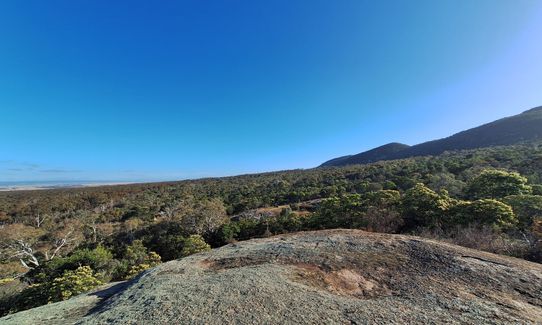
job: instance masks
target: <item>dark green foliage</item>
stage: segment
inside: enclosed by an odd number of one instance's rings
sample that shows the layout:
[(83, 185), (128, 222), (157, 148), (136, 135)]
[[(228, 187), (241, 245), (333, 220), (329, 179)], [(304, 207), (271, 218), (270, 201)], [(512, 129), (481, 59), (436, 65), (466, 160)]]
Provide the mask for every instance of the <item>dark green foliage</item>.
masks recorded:
[(272, 218), (268, 221), (269, 231), (274, 234), (286, 233), (300, 231), (303, 227), (302, 220), (294, 214), (292, 213), (290, 209), (284, 209), (280, 215), (274, 218)]
[[(12, 306), (11, 312), (36, 307), (48, 303), (66, 299), (74, 295), (90, 289), (97, 285), (109, 281), (114, 270), (115, 266), (111, 252), (99, 245), (97, 248), (92, 250), (86, 249), (74, 251), (69, 257), (58, 258), (54, 259), (27, 273), (24, 278), (30, 285), (22, 291), (19, 295), (12, 297), (8, 303)], [(100, 274), (95, 274), (94, 270), (100, 270)]]
[(428, 188), (423, 184), (420, 183), (406, 191), (402, 202), (402, 206), (405, 219), (405, 228), (410, 229), (426, 226), (438, 226), (443, 222), (447, 211), (450, 207), (450, 197), (444, 192), (439, 194)]
[(363, 196), (363, 213), (359, 227), (372, 231), (378, 232), (397, 233), (404, 225), (404, 219), (401, 214), (402, 213), (401, 208), (402, 200), (400, 192), (395, 190), (383, 190), (375, 192), (369, 192)]
[(355, 227), (361, 223), (362, 207), (361, 196), (358, 194), (351, 194), (338, 197), (334, 197), (323, 200), (320, 205), (319, 209), (309, 221), (309, 227), (313, 229), (344, 228)]
[(169, 222), (167, 221), (154, 224), (151, 225), (142, 229), (135, 234), (135, 238), (141, 239), (146, 247), (150, 250), (159, 254), (165, 262), (182, 257), (181, 252), (183, 248), (185, 238), (188, 234), (183, 229), (180, 223), (176, 222)]
[(142, 271), (157, 265), (161, 262), (161, 257), (157, 253), (148, 251), (141, 240), (134, 240), (131, 245), (127, 246), (125, 251), (121, 259), (118, 264), (115, 276), (116, 279), (132, 278)]
[(25, 280), (32, 284), (41, 283), (50, 283), (56, 278), (60, 277), (65, 271), (74, 270), (81, 266), (88, 266), (95, 270), (102, 270), (101, 279), (107, 281), (111, 279), (111, 276), (114, 271), (113, 256), (111, 252), (102, 246), (99, 246), (94, 249), (83, 249), (74, 251), (72, 254), (66, 257), (56, 258), (44, 264), (37, 268), (32, 270), (25, 275)]
[(542, 196), (538, 195), (516, 195), (507, 197), (502, 201), (511, 206), (513, 210), (519, 221), (519, 226), (523, 229), (529, 229), (533, 224), (533, 220), (536, 218), (542, 218)]
[(473, 202), (461, 202), (455, 205), (450, 211), (452, 223), (454, 225), (485, 224), (504, 229), (508, 229), (512, 227), (517, 223), (517, 219), (513, 212), (512, 208), (508, 205), (499, 201), (492, 199), (481, 199)]
[(513, 195), (520, 195), (533, 193), (531, 186), (527, 185), (528, 179), (515, 172), (509, 172), (501, 170), (485, 170), (478, 176), (473, 179), (468, 185), (468, 193), (471, 198), (478, 199), (490, 198), (495, 199), (501, 199)]
[(181, 252), (181, 256), (184, 257), (194, 254), (210, 250), (211, 249), (210, 245), (206, 243), (204, 239), (199, 235), (192, 235), (185, 239), (183, 244), (183, 248)]
[(247, 220), (243, 220), (237, 223), (239, 228), (239, 233), (237, 239), (240, 240), (246, 240), (252, 238), (257, 238), (263, 236), (267, 227), (265, 222), (261, 222), (256, 220), (248, 219)]
[(131, 265), (135, 265), (143, 263), (147, 257), (148, 254), (147, 249), (143, 244), (144, 243), (140, 240), (134, 240), (131, 245), (127, 246), (126, 249), (123, 259), (124, 260)]
[(542, 185), (538, 184), (536, 184), (531, 186), (532, 188), (533, 195), (537, 195), (542, 196)]
[(153, 217), (155, 213), (155, 211), (151, 211), (151, 207), (146, 207), (137, 205), (132, 207), (122, 215), (121, 219), (126, 220), (136, 218), (143, 220), (150, 221)]
[(219, 241), (223, 243), (230, 243), (239, 238), (239, 233), (240, 235), (241, 230), (240, 226), (238, 222), (229, 222), (231, 223), (224, 224), (218, 232), (219, 234)]
[(314, 199), (332, 197), (354, 192), (361, 194), (380, 189), (389, 189), (392, 185), (388, 182), (393, 182), (397, 190), (404, 191), (421, 182), (434, 190), (447, 189), (451, 195), (459, 195), (465, 182), (477, 175), (481, 169), (495, 168), (519, 172), (529, 178), (532, 183), (542, 178), (542, 148), (537, 145), (520, 145), (516, 146), (483, 149), (461, 152), (447, 153), (437, 157), (424, 157), (339, 168), (299, 170), (216, 179), (208, 179), (170, 183), (127, 185), (106, 187), (27, 192), (0, 192), (0, 212), (5, 213), (4, 219), (9, 223), (29, 223), (28, 216), (38, 211), (42, 214), (49, 214), (49, 223), (57, 222), (55, 212), (62, 213), (57, 218), (77, 218), (77, 211), (95, 210), (101, 208), (98, 204), (108, 198), (107, 202), (113, 202), (100, 216), (97, 223), (105, 223), (136, 219), (149, 223), (158, 216), (165, 205), (190, 196), (193, 201), (212, 198), (222, 199), (230, 214), (236, 214), (240, 212), (264, 206), (274, 206), (297, 203)]
[(377, 207), (398, 207), (401, 202), (401, 195), (399, 191), (393, 190), (381, 190), (379, 191), (366, 193), (363, 197), (364, 201), (364, 205), (368, 206)]

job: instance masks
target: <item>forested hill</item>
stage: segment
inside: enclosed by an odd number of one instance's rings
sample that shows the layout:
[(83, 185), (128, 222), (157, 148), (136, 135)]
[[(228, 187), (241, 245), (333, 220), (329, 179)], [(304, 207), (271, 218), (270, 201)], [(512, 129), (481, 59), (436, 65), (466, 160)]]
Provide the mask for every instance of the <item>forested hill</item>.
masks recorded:
[(365, 164), (379, 161), (384, 160), (388, 160), (388, 156), (389, 157), (410, 148), (408, 145), (399, 143), (390, 143), (359, 154), (353, 155), (345, 156), (333, 159), (322, 164), (322, 167), (329, 166), (343, 166), (353, 164)]
[(528, 141), (533, 141), (542, 139), (542, 106), (524, 112), (518, 115), (501, 119), (484, 125), (455, 134), (449, 137), (420, 144), (411, 147), (397, 143), (393, 143), (355, 155), (341, 157), (330, 160), (321, 165), (321, 167), (338, 166), (343, 166), (355, 164), (366, 164), (381, 160), (390, 160), (429, 155), (437, 155), (447, 151), (481, 148), (502, 145), (510, 145)]

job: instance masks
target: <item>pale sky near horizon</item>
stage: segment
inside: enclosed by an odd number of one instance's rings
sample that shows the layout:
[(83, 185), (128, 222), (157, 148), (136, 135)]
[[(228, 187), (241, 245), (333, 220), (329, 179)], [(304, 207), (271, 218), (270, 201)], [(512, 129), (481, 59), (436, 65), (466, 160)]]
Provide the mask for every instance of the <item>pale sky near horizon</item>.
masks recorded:
[(442, 137), (542, 105), (542, 1), (522, 0), (362, 1), (358, 0), (192, 1), (27, 1), (5, 0), (0, 5), (0, 181), (81, 180), (152, 181), (230, 175), (254, 172), (314, 167), (331, 158), (356, 153), (390, 142), (414, 144)]

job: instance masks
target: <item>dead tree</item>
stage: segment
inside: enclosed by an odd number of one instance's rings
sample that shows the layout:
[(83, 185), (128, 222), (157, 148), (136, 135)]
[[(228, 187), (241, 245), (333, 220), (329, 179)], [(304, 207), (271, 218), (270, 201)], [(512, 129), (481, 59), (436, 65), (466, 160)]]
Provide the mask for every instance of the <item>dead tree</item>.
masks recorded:
[(11, 242), (8, 246), (8, 248), (11, 252), (10, 259), (13, 258), (19, 259), (20, 263), (26, 268), (30, 270), (40, 266), (40, 264), (35, 252), (30, 243), (20, 239), (18, 239)]
[(40, 215), (40, 213), (37, 213), (36, 217), (34, 219), (36, 228), (40, 228), (45, 220), (47, 219), (47, 215)]
[(72, 243), (75, 239), (71, 237), (73, 230), (71, 230), (65, 234), (62, 238), (58, 238), (54, 240), (53, 246), (51, 249), (45, 252), (45, 257), (46, 261), (49, 261), (56, 257), (59, 253), (61, 249)]

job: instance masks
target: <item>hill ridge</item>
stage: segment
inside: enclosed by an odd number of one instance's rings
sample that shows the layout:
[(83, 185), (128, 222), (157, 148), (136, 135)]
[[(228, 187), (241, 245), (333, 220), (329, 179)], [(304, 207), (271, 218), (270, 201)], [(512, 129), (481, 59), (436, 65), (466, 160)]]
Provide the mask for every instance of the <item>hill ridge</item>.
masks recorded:
[[(447, 151), (473, 149), (503, 145), (510, 145), (524, 142), (542, 140), (542, 106), (531, 109), (517, 115), (506, 117), (466, 130), (459, 132), (444, 138), (432, 140), (415, 145), (402, 147), (398, 146), (393, 146), (398, 142), (394, 142), (358, 154), (345, 156), (329, 160), (323, 163), (320, 167), (341, 166), (356, 164), (365, 164), (383, 160), (391, 160), (430, 155), (437, 155)], [(390, 145), (394, 150), (386, 150)]]

